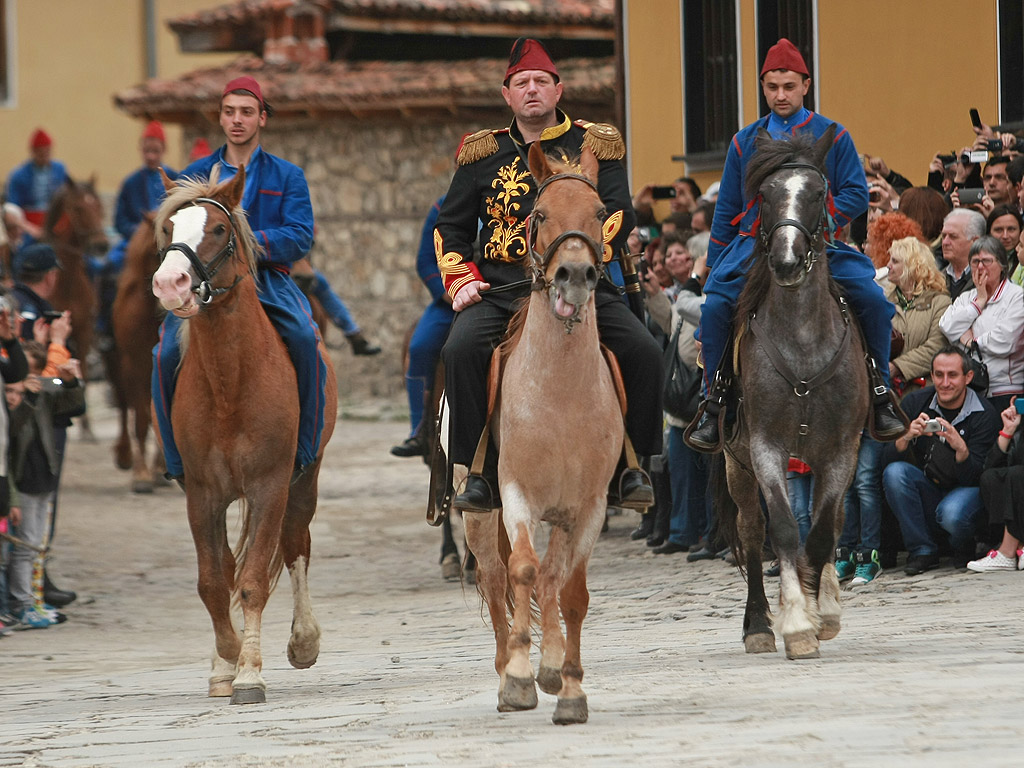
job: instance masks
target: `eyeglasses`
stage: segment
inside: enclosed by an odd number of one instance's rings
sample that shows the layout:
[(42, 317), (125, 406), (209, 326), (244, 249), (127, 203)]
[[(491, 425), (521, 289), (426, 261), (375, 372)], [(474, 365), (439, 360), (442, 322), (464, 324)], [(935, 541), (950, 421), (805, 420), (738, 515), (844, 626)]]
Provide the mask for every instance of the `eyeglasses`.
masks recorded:
[(979, 259), (975, 258), (970, 260), (970, 264), (972, 267), (985, 266), (990, 266), (996, 263), (996, 259), (992, 258), (985, 258)]

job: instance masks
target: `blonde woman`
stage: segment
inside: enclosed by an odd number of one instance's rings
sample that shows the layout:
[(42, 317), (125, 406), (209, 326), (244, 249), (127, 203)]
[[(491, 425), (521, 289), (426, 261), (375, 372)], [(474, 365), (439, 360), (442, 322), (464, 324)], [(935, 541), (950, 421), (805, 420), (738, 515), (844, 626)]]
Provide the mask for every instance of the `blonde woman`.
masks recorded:
[(951, 304), (944, 276), (938, 271), (931, 249), (915, 237), (906, 237), (893, 242), (889, 251), (889, 287), (885, 295), (896, 308), (892, 327), (902, 335), (904, 343), (899, 355), (890, 359), (890, 373), (897, 391), (904, 394), (915, 379), (924, 379), (922, 386), (928, 385), (932, 358), (947, 343), (938, 323)]

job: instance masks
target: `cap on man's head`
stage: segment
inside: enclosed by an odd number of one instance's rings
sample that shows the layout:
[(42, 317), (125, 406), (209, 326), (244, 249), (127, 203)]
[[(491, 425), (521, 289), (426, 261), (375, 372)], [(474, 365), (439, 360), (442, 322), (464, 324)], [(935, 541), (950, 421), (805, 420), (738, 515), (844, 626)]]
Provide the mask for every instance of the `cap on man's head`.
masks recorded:
[(35, 149), (52, 146), (52, 140), (48, 133), (40, 128), (33, 132), (30, 138), (30, 148)]
[(142, 134), (142, 139), (151, 138), (157, 139), (166, 145), (166, 139), (164, 130), (162, 125), (159, 121), (153, 120), (146, 126)]
[(802, 56), (798, 49), (787, 38), (782, 38), (770, 48), (766, 56), (760, 75), (762, 78), (768, 71), (779, 70), (788, 70), (809, 77), (808, 69)]
[(190, 163), (208, 156), (213, 152), (207, 140), (202, 137), (195, 138), (195, 140), (191, 148), (189, 156), (189, 161)]
[(503, 81), (506, 86), (512, 75), (525, 70), (538, 70), (545, 71), (553, 75), (555, 82), (559, 82), (559, 75), (556, 67), (544, 46), (536, 40), (528, 38), (518, 38), (513, 45), (510, 54), (509, 64)]
[(260, 86), (256, 80), (250, 76), (242, 76), (234, 79), (227, 83), (222, 93), (222, 97), (227, 95), (232, 92), (241, 90), (252, 94), (260, 104), (264, 110), (266, 107)]
[(47, 243), (34, 243), (20, 250), (14, 258), (13, 269), (16, 278), (28, 273), (44, 273), (52, 269), (62, 267), (53, 248)]

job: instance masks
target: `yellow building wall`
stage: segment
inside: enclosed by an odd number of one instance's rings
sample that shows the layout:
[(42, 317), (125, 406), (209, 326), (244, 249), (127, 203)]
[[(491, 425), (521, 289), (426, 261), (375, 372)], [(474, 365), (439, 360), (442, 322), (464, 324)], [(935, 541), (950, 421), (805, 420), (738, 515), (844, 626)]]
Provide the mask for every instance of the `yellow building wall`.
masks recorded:
[[(998, 121), (998, 32), (995, 0), (857, 0), (818, 0), (818, 111), (848, 127), (860, 152), (880, 156), (915, 184), (924, 185), (931, 156), (956, 150), (974, 141), (967, 110), (976, 106), (986, 124)], [(634, 190), (647, 183), (665, 184), (685, 173), (685, 165), (670, 158), (684, 154), (680, 0), (624, 0), (629, 94), (627, 122), (631, 184)], [(759, 83), (754, 0), (742, 0), (739, 5), (740, 46), (742, 89), (740, 127), (759, 117)], [(719, 177), (718, 171), (690, 173), (703, 188)], [(660, 204), (659, 214), (667, 213), (667, 205)]]
[[(43, 127), (54, 140), (53, 157), (65, 163), (74, 178), (86, 178), (96, 173), (99, 190), (108, 194), (115, 193), (123, 178), (142, 164), (137, 143), (144, 125), (114, 108), (112, 94), (146, 79), (145, 0), (7, 0), (14, 5), (14, 59), (11, 73), (14, 95), (13, 103), (0, 107), (0, 175), (4, 181), (11, 170), (28, 158), (28, 139), (35, 127)], [(211, 0), (156, 0), (157, 76), (171, 77), (205, 66), (214, 66), (235, 58), (237, 54), (185, 55), (178, 50), (177, 39), (166, 25), (166, 20), (217, 4)], [(187, 153), (181, 147), (181, 130), (167, 125), (168, 151), (164, 161), (180, 169)]]

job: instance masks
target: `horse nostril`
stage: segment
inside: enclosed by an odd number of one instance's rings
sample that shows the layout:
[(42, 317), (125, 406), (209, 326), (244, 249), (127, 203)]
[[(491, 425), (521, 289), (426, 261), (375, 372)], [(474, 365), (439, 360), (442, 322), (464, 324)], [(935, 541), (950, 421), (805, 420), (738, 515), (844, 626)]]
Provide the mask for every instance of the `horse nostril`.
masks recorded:
[(587, 284), (591, 286), (596, 285), (598, 278), (597, 270), (593, 265), (587, 266), (586, 274), (586, 278)]
[(554, 282), (559, 283), (564, 283), (568, 281), (570, 276), (569, 271), (565, 266), (559, 266), (554, 276)]

